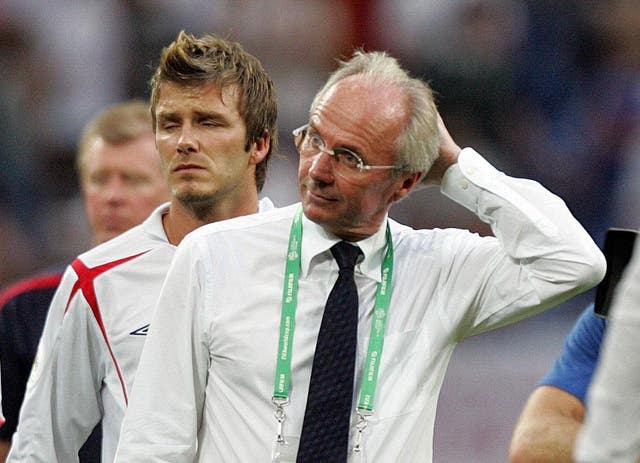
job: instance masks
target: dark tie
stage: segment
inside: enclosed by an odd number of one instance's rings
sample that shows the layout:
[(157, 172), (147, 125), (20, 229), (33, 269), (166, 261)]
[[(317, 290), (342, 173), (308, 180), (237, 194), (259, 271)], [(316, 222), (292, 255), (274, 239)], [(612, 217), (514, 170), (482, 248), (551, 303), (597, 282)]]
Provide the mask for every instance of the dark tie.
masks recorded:
[(354, 277), (354, 267), (360, 252), (359, 248), (342, 241), (332, 247), (331, 251), (339, 267), (339, 274), (327, 300), (317, 340), (301, 437), (296, 463), (321, 462), (339, 463), (347, 461), (348, 440), (352, 404), (357, 338), (358, 308), (358, 295)]

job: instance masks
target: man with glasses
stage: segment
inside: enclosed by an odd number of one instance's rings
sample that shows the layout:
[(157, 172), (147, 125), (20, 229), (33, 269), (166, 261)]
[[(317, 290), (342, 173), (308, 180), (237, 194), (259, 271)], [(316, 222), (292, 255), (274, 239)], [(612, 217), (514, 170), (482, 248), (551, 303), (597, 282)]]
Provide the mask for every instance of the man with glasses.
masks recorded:
[[(396, 60), (381, 52), (359, 53), (341, 65), (312, 101), (309, 123), (293, 132), (300, 156), (298, 180), (302, 204), (203, 227), (187, 237), (179, 247), (164, 284), (123, 425), (116, 462), (185, 461), (431, 462), (435, 410), (446, 367), (456, 345), (464, 338), (533, 315), (595, 285), (604, 275), (605, 260), (596, 245), (559, 199), (535, 182), (508, 177), (495, 169), (471, 148), (460, 149), (450, 136), (437, 112), (430, 88), (401, 69)], [(497, 237), (481, 237), (464, 230), (414, 230), (387, 218), (391, 206), (411, 193), (419, 182), (439, 184), (442, 192), (490, 223)]]
[(402, 167), (394, 165), (376, 166), (366, 165), (358, 155), (348, 148), (343, 148), (332, 150), (327, 148), (323, 139), (311, 130), (308, 123), (292, 131), (294, 138), (296, 147), (299, 153), (304, 156), (313, 156), (322, 152), (332, 156), (335, 166), (340, 175), (348, 177), (357, 175), (356, 172), (361, 173), (372, 170), (383, 169), (399, 170)]

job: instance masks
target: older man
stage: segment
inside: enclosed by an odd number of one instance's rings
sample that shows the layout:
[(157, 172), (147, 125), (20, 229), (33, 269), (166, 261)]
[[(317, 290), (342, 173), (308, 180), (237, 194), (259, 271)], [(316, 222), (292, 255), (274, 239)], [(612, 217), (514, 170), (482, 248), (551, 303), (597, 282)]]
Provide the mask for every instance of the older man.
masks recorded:
[[(533, 315), (597, 284), (605, 272), (603, 255), (561, 200), (533, 181), (510, 178), (494, 169), (474, 149), (457, 147), (439, 118), (429, 87), (409, 76), (394, 59), (382, 53), (357, 53), (334, 73), (312, 102), (309, 122), (293, 133), (299, 153), (299, 186), (302, 203), (275, 211), (203, 227), (182, 242), (165, 281), (123, 426), (117, 462), (266, 461), (335, 462), (357, 461), (394, 462), (431, 461), (435, 410), (446, 367), (456, 344), (466, 337)], [(496, 237), (480, 237), (464, 230), (414, 230), (388, 219), (389, 207), (409, 194), (423, 178), (426, 183), (439, 184), (444, 194), (469, 208), (491, 225)]]

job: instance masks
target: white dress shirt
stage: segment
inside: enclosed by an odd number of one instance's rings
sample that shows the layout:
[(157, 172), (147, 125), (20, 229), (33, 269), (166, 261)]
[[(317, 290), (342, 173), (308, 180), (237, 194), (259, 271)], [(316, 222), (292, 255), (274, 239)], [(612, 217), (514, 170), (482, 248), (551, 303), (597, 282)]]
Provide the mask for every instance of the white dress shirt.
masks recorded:
[[(167, 202), (155, 210), (144, 222), (119, 236), (84, 253), (66, 270), (52, 301), (27, 387), (18, 425), (7, 462), (44, 463), (78, 461), (78, 451), (96, 425), (102, 421), (102, 463), (114, 461), (122, 421), (157, 298), (166, 273), (176, 249), (168, 240), (162, 224), (162, 216), (170, 210)], [(260, 211), (273, 209), (273, 203), (267, 198), (260, 200)]]
[(575, 460), (581, 463), (636, 463), (640, 458), (640, 240), (637, 240), (632, 257), (617, 288), (610, 313), (598, 367), (588, 394), (586, 420), (577, 440)]
[[(604, 274), (605, 258), (560, 199), (532, 181), (510, 178), (495, 169), (469, 147), (461, 153), (458, 164), (448, 170), (441, 185), (443, 193), (467, 207), (491, 225), (497, 237), (481, 237), (464, 230), (451, 229), (415, 230), (389, 220), (395, 252), (391, 298), (374, 411), (362, 440), (368, 462), (430, 462), (436, 406), (445, 371), (455, 346), (464, 338), (533, 315), (597, 284)], [(189, 235), (179, 247), (165, 281), (124, 422), (116, 462), (268, 462), (277, 431), (272, 401), (285, 263), (290, 225), (298, 204), (287, 208), (204, 227)], [(313, 357), (324, 305), (339, 270), (328, 249), (340, 239), (303, 217), (302, 253), (292, 358), (290, 402), (285, 408), (284, 436), (300, 436)], [(356, 404), (370, 329), (373, 302), (385, 245), (385, 225), (375, 234), (357, 243), (365, 257), (356, 265), (355, 276), (359, 294), (358, 352), (354, 396)]]

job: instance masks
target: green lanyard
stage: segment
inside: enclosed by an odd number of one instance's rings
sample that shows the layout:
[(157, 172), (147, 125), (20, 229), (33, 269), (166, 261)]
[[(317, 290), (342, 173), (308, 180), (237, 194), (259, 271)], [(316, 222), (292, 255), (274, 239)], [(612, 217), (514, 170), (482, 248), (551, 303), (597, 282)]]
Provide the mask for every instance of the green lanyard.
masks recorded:
[[(275, 379), (273, 400), (282, 414), (281, 406), (288, 403), (291, 372), (291, 359), (297, 301), (299, 273), (300, 269), (302, 232), (302, 207), (296, 213), (291, 226), (285, 270), (277, 361)], [(393, 248), (390, 230), (387, 223), (386, 238), (386, 251), (381, 270), (381, 281), (377, 286), (368, 350), (363, 369), (362, 383), (358, 407), (358, 411), (365, 414), (371, 414), (373, 410), (380, 361), (382, 353), (387, 316), (391, 297), (391, 288), (393, 265)]]

